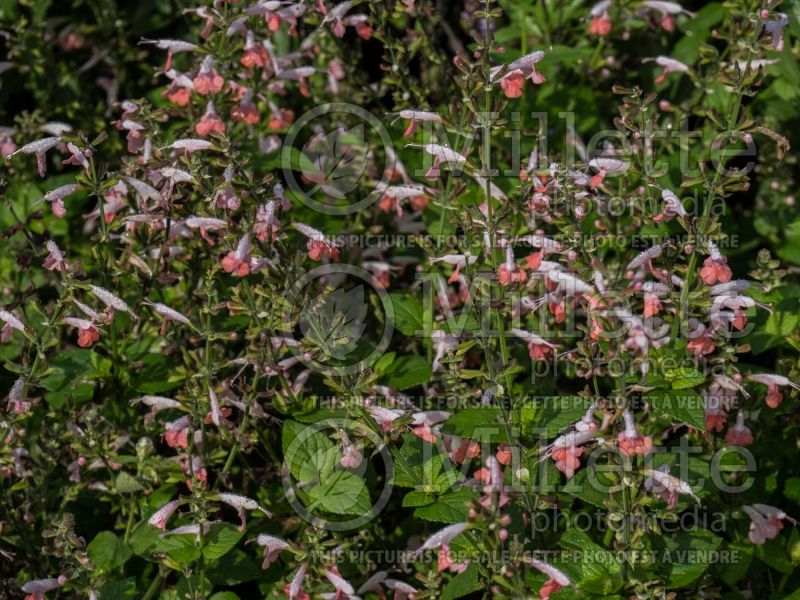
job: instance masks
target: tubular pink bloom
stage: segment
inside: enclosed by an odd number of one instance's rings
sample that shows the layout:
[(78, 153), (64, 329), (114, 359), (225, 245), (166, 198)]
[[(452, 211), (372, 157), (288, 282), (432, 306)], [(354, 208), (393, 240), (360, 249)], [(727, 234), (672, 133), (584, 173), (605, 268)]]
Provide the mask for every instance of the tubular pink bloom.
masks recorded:
[(660, 496), (666, 502), (670, 511), (677, 505), (679, 494), (687, 495), (691, 497), (699, 504), (700, 500), (694, 493), (690, 485), (669, 474), (669, 466), (665, 465), (656, 470), (646, 469), (644, 472), (647, 476), (644, 483), (644, 487)]
[(96, 342), (100, 339), (100, 334), (99, 330), (95, 324), (88, 320), (78, 318), (68, 317), (63, 320), (67, 324), (77, 328), (79, 332), (77, 340), (78, 346), (85, 348), (91, 347)]
[(148, 520), (148, 524), (159, 529), (164, 530), (166, 529), (166, 525), (168, 521), (173, 514), (182, 503), (183, 502), (179, 499), (168, 502), (151, 516)]
[(498, 269), (498, 280), (501, 285), (506, 286), (515, 283), (521, 283), (527, 281), (527, 273), (516, 264), (512, 246), (509, 243), (506, 247), (506, 258), (504, 262)]
[(725, 409), (722, 405), (722, 401), (720, 395), (713, 393), (713, 387), (708, 393), (704, 395), (705, 421), (705, 426), (708, 431), (712, 431), (721, 432), (723, 429), (727, 420), (727, 413)]
[(788, 386), (796, 390), (800, 390), (800, 385), (793, 382), (784, 376), (775, 374), (759, 373), (748, 375), (749, 380), (769, 386), (766, 397), (767, 405), (771, 408), (777, 408), (781, 403), (783, 399), (783, 395), (778, 387)]
[(51, 203), (51, 208), (54, 215), (60, 218), (66, 214), (66, 210), (63, 201), (63, 199), (81, 189), (81, 186), (77, 184), (68, 184), (59, 187), (46, 193), (43, 197), (43, 200)]
[(581, 446), (586, 443), (593, 440), (596, 436), (594, 428), (588, 428), (584, 431), (569, 432), (558, 437), (552, 444), (549, 449), (550, 455), (558, 469), (566, 475), (568, 479), (572, 478), (575, 472), (580, 466), (580, 462), (579, 458), (582, 454), (584, 449)]
[(25, 327), (21, 320), (20, 320), (10, 312), (4, 310), (0, 310), (0, 320), (4, 322), (4, 326), (0, 335), (0, 342), (8, 342), (11, 338), (13, 330), (17, 330), (24, 334), (26, 333)]
[(769, 539), (774, 539), (780, 532), (783, 528), (783, 520), (787, 519), (796, 524), (796, 520), (792, 519), (782, 510), (772, 506), (763, 504), (754, 504), (751, 506), (743, 506), (742, 508), (751, 519), (750, 527), (748, 537), (751, 542), (758, 545), (763, 544)]
[(307, 238), (308, 257), (312, 260), (319, 261), (326, 258), (332, 260), (338, 260), (339, 256), (339, 251), (337, 245), (332, 241), (327, 239), (322, 232), (302, 223), (296, 223), (292, 226)]
[(161, 50), (167, 50), (167, 56), (164, 68), (165, 71), (169, 71), (172, 66), (173, 55), (184, 52), (190, 52), (196, 50), (198, 47), (194, 44), (180, 40), (161, 39), (157, 40), (151, 40), (143, 38), (138, 42), (141, 44), (150, 44)]
[(289, 600), (310, 600), (310, 595), (302, 591), (302, 584), (305, 578), (306, 572), (306, 568), (303, 564), (296, 572), (289, 583), (284, 590)]
[(659, 84), (663, 82), (669, 74), (674, 72), (679, 73), (684, 73), (689, 71), (688, 65), (674, 59), (664, 56), (660, 56), (652, 58), (647, 58), (643, 59), (643, 62), (654, 62), (663, 68), (662, 74), (657, 77), (654, 81), (654, 83)]
[(189, 426), (190, 420), (188, 416), (179, 418), (176, 421), (165, 423), (164, 439), (168, 446), (172, 448), (179, 448), (188, 449), (188, 444)]
[(753, 438), (751, 430), (746, 426), (744, 424), (744, 413), (740, 410), (737, 415), (736, 425), (727, 431), (725, 438), (725, 442), (730, 445), (745, 446), (751, 445), (753, 442)]
[(30, 581), (24, 584), (20, 589), (28, 595), (25, 600), (44, 600), (44, 594), (49, 591), (51, 591), (63, 586), (67, 581), (67, 577), (62, 575), (57, 578), (43, 579)]
[(645, 455), (650, 453), (653, 447), (652, 438), (648, 436), (643, 436), (638, 430), (632, 414), (628, 408), (623, 411), (623, 418), (625, 425), (625, 429), (619, 433), (617, 437), (619, 450), (624, 454), (630, 457), (636, 454)]
[(727, 258), (722, 255), (716, 245), (712, 242), (708, 242), (707, 245), (710, 255), (704, 262), (704, 266), (700, 271), (700, 276), (705, 283), (710, 286), (718, 282), (722, 283), (726, 283), (730, 281), (732, 277), (732, 271), (727, 265)]
[(241, 239), (235, 251), (231, 251), (222, 259), (221, 264), (223, 268), (226, 272), (238, 277), (244, 277), (250, 274), (250, 246), (249, 235), (245, 234)]
[(269, 63), (270, 56), (263, 44), (255, 42), (252, 31), (248, 31), (243, 54), (239, 62), (247, 69), (252, 69), (256, 67), (262, 68)]
[[(511, 98), (517, 98), (521, 96), (525, 78), (529, 79), (535, 84), (542, 84), (545, 80), (544, 76), (536, 70), (536, 64), (544, 58), (544, 52), (540, 51), (536, 51), (520, 58), (507, 65), (507, 69), (504, 75), (497, 81), (503, 90), (506, 97)], [(503, 67), (494, 67), (490, 73), (493, 79)]]
[(162, 326), (161, 333), (162, 337), (165, 333), (166, 325), (169, 321), (175, 321), (181, 323), (190, 327), (194, 327), (189, 319), (177, 311), (163, 304), (151, 302), (146, 299), (143, 303), (151, 307), (155, 312), (164, 317), (164, 323)]
[(712, 353), (717, 349), (710, 331), (708, 331), (701, 323), (691, 335), (692, 338), (686, 346), (686, 348), (696, 356), (705, 356)]
[(671, 191), (667, 189), (662, 189), (662, 198), (665, 204), (664, 208), (660, 214), (653, 218), (653, 221), (658, 222), (669, 222), (676, 216), (686, 217), (687, 213), (680, 199)]
[(48, 252), (48, 254), (43, 264), (43, 268), (53, 271), (58, 271), (60, 272), (69, 267), (69, 263), (65, 259), (63, 254), (55, 242), (51, 240), (49, 240), (46, 245)]
[(454, 573), (461, 573), (466, 569), (469, 563), (468, 561), (456, 563), (452, 558), (448, 544), (444, 544), (439, 547), (437, 561), (437, 571), (440, 572), (448, 570)]
[(326, 569), (323, 573), (330, 583), (333, 585), (337, 592), (336, 597), (349, 598), (355, 595), (355, 590), (351, 584), (341, 577), (336, 567), (332, 567), (331, 569)]
[(397, 113), (397, 117), (409, 121), (409, 123), (403, 134), (404, 138), (410, 137), (414, 132), (419, 124), (423, 122), (434, 122), (441, 123), (442, 119), (441, 116), (435, 113), (427, 111), (410, 109), (405, 109)]
[(98, 286), (90, 285), (89, 287), (92, 293), (108, 307), (118, 311), (127, 312), (135, 319), (138, 317), (133, 313), (125, 302), (110, 292)]
[(564, 587), (572, 585), (571, 581), (562, 571), (534, 557), (530, 557), (527, 562), (537, 570), (549, 577), (548, 579), (539, 591), (539, 595), (543, 600), (547, 600), (549, 595), (557, 592)]
[(415, 553), (418, 556), (427, 550), (436, 549), (443, 545), (449, 544), (454, 539), (468, 529), (469, 524), (465, 522), (461, 522), (446, 527), (440, 530), (425, 540), (425, 541)]
[(7, 408), (9, 412), (22, 415), (26, 414), (30, 411), (31, 403), (25, 396), (25, 382), (23, 378), (19, 377), (12, 386), (9, 392), (7, 400)]
[(612, 21), (608, 14), (604, 12), (603, 14), (593, 17), (588, 30), (591, 35), (595, 35), (603, 37), (609, 34), (612, 29)]
[(208, 54), (204, 59), (196, 76), (192, 81), (195, 89), (199, 94), (204, 96), (213, 93), (217, 93), (221, 91), (225, 83), (224, 78), (218, 74), (214, 66), (214, 61), (212, 56)]
[(262, 569), (266, 570), (277, 558), (282, 551), (290, 548), (289, 543), (280, 538), (266, 534), (260, 534), (256, 540), (257, 544), (265, 548), (263, 556)]
[(195, 132), (202, 137), (206, 137), (213, 133), (221, 134), (225, 132), (226, 128), (225, 124), (216, 112), (215, 112), (213, 103), (209, 102), (205, 112), (198, 123), (195, 126)]
[(340, 465), (344, 468), (357, 468), (361, 463), (363, 459), (361, 452), (357, 449), (356, 445), (351, 442), (346, 433), (342, 430), (342, 436), (343, 454), (340, 460)]
[(6, 156), (6, 160), (8, 160), (17, 154), (21, 153), (26, 154), (33, 154), (36, 156), (38, 172), (41, 177), (46, 176), (46, 167), (45, 156), (47, 151), (57, 145), (62, 139), (57, 136), (37, 140), (25, 145)]
[(260, 121), (260, 115), (258, 109), (253, 102), (253, 94), (252, 90), (247, 90), (244, 94), (239, 104), (231, 110), (231, 115), (232, 119), (238, 121), (242, 121), (250, 125), (254, 125)]
[(467, 159), (462, 155), (445, 146), (434, 144), (427, 144), (422, 147), (426, 152), (434, 157), (434, 161), (425, 176), (429, 180), (435, 180), (439, 178), (440, 174), (440, 165), (449, 163), (461, 164), (465, 163)]

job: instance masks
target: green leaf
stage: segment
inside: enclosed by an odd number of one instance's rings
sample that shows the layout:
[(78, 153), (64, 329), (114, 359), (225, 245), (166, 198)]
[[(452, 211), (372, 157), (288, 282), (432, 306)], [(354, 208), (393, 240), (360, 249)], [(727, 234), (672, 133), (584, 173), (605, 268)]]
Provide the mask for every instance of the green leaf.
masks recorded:
[(475, 440), (505, 442), (507, 441), (507, 435), (499, 420), (501, 413), (500, 408), (488, 407), (476, 407), (461, 410), (450, 417), (442, 426), (442, 433)]
[(479, 571), (478, 567), (473, 562), (462, 572), (451, 579), (443, 589), (440, 598), (443, 600), (451, 600), (462, 597), (482, 589), (482, 584), (480, 580)]
[(800, 477), (790, 477), (784, 481), (784, 496), (796, 504), (800, 505)]
[(337, 470), (323, 483), (312, 488), (309, 492), (309, 496), (325, 511), (340, 515), (354, 515), (361, 516), (369, 513), (371, 509), (371, 504), (368, 490), (363, 479), (351, 471)]
[(682, 367), (672, 370), (665, 371), (665, 378), (671, 385), (672, 389), (678, 390), (691, 388), (705, 383), (705, 376), (697, 370), (691, 367)]
[(145, 488), (131, 475), (123, 471), (121, 471), (117, 476), (115, 482), (115, 486), (118, 492), (122, 494), (129, 494), (141, 491)]
[(644, 399), (652, 406), (669, 418), (678, 421), (701, 431), (705, 431), (705, 413), (703, 397), (689, 389), (676, 392), (656, 390), (645, 395)]
[(426, 383), (430, 378), (432, 374), (431, 364), (419, 355), (407, 355), (397, 358), (393, 363), (388, 376), (387, 383), (389, 386), (401, 391), (412, 387)]
[(263, 571), (261, 571), (260, 566), (255, 564), (249, 555), (242, 550), (235, 548), (226, 555), (224, 561), (218, 561), (213, 564), (207, 572), (209, 579), (215, 584), (227, 586), (232, 586), (257, 579), (262, 575)]
[(325, 473), (333, 469), (336, 461), (338, 451), (331, 440), (317, 428), (313, 425), (305, 425), (294, 421), (288, 420), (284, 422), (282, 433), (282, 444), (284, 455), (284, 465), (288, 467), (292, 476), (302, 484), (314, 481), (319, 481)]
[(688, 532), (681, 532), (669, 537), (657, 538), (657, 555), (660, 560), (659, 572), (665, 575), (665, 582), (669, 588), (675, 588), (687, 586), (699, 577), (710, 567), (713, 554), (720, 546), (722, 539), (705, 530), (700, 529)]
[(422, 303), (415, 297), (409, 294), (391, 293), (390, 298), (394, 308), (395, 320), (394, 327), (406, 336), (412, 336), (423, 330), (423, 310)]
[(210, 560), (215, 560), (223, 556), (233, 549), (242, 537), (243, 533), (235, 526), (227, 523), (223, 524), (216, 523), (212, 525), (209, 532), (205, 538), (205, 544), (203, 548), (203, 555)]
[(402, 503), (403, 507), (419, 507), (429, 505), (436, 501), (436, 495), (427, 492), (411, 491), (404, 496)]
[(117, 535), (110, 531), (103, 531), (97, 535), (87, 547), (87, 553), (92, 563), (102, 572), (109, 572), (123, 565), (133, 554), (129, 546), (119, 539)]
[(117, 600), (132, 599), (137, 597), (136, 584), (136, 580), (133, 576), (122, 580), (107, 583), (100, 589), (99, 600)]
[(433, 504), (415, 509), (414, 515), (420, 518), (432, 521), (448, 523), (458, 523), (466, 520), (469, 508), (478, 495), (476, 491), (465, 488), (454, 492), (450, 492), (442, 496)]

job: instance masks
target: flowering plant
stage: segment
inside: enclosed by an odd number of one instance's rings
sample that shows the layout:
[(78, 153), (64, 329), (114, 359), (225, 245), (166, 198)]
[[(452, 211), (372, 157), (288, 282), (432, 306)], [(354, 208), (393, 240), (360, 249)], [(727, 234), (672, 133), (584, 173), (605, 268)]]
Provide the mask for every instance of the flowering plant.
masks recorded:
[[(217, 2), (154, 20), (133, 38), (103, 22), (117, 7), (98, 2), (93, 23), (73, 23), (56, 37), (63, 50), (88, 50), (105, 63), (96, 84), (107, 93), (109, 115), (76, 110), (93, 92), (54, 90), (28, 81), (36, 106), (9, 114), (0, 135), (3, 157), (2, 378), (6, 395), (0, 426), (2, 588), (9, 597), (170, 598), (561, 598), (796, 597), (800, 544), (793, 517), (800, 514), (800, 472), (797, 468), (800, 226), (793, 195), (798, 84), (796, 3), (768, 0), (694, 6), (649, 0), (543, 3), (465, 0), (458, 8), (431, 0)], [(22, 74), (39, 45), (19, 26), (9, 28), (7, 73)], [(28, 17), (48, 32), (57, 18), (45, 2)], [(151, 62), (155, 82), (139, 80), (143, 55)], [(54, 74), (76, 59), (53, 56)]]

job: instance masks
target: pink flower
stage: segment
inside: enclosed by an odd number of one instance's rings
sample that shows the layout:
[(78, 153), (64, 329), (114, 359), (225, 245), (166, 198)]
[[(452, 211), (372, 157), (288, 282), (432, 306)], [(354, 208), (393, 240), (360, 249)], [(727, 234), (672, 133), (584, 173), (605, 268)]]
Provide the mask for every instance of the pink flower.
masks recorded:
[(225, 124), (216, 112), (215, 112), (213, 103), (209, 102), (205, 112), (198, 123), (195, 126), (195, 130), (198, 135), (202, 137), (206, 137), (212, 133), (223, 134), (226, 128)]
[(623, 418), (625, 425), (625, 429), (619, 433), (617, 437), (619, 450), (627, 456), (631, 457), (635, 454), (639, 454), (643, 456), (650, 453), (653, 447), (652, 437), (647, 436), (643, 436), (638, 430), (632, 414), (627, 407), (623, 412)]
[(460, 573), (464, 571), (470, 563), (467, 561), (456, 563), (452, 558), (449, 547), (447, 544), (443, 544), (438, 548), (437, 567), (437, 571), (440, 572), (448, 570), (454, 573)]
[(264, 547), (262, 569), (266, 570), (277, 558), (282, 551), (290, 548), (289, 543), (282, 539), (271, 535), (261, 534), (256, 539), (257, 544)]
[(78, 329), (78, 335), (77, 342), (80, 347), (85, 348), (91, 347), (96, 342), (100, 339), (100, 334), (99, 330), (95, 324), (89, 320), (70, 317), (66, 317), (64, 322)]
[(563, 472), (569, 479), (573, 477), (575, 472), (580, 466), (580, 462), (579, 458), (582, 454), (584, 449), (582, 445), (594, 439), (596, 436), (594, 428), (589, 428), (584, 431), (573, 431), (559, 436), (552, 444), (550, 450), (550, 455), (559, 471)]
[(647, 58), (643, 59), (643, 62), (654, 62), (663, 68), (662, 73), (654, 81), (654, 83), (659, 84), (663, 82), (669, 74), (674, 72), (683, 73), (690, 71), (688, 65), (674, 59), (664, 56), (659, 56), (652, 58)]
[(744, 425), (744, 413), (740, 410), (737, 415), (737, 418), (735, 426), (729, 429), (725, 437), (725, 442), (730, 445), (745, 446), (751, 445), (753, 442), (753, 436), (751, 431), (748, 427)]
[(707, 244), (710, 253), (709, 257), (705, 259), (703, 268), (700, 271), (700, 276), (707, 285), (713, 285), (718, 282), (722, 283), (726, 283), (730, 281), (732, 277), (732, 271), (727, 265), (727, 258), (720, 253), (716, 245), (712, 241)]
[(501, 285), (506, 286), (515, 283), (521, 283), (527, 281), (527, 273), (520, 267), (516, 264), (513, 249), (510, 244), (506, 246), (506, 257), (505, 261), (498, 269), (498, 280)]
[[(521, 97), (525, 79), (529, 79), (535, 84), (542, 84), (545, 80), (544, 76), (536, 70), (536, 64), (544, 58), (544, 52), (540, 51), (536, 51), (520, 58), (507, 65), (505, 74), (497, 81), (503, 90), (506, 98), (516, 98)], [(503, 67), (494, 67), (490, 73), (493, 78), (497, 75)]]
[(539, 595), (543, 600), (547, 600), (551, 594), (558, 592), (559, 590), (572, 584), (571, 580), (560, 570), (534, 557), (529, 557), (528, 563), (549, 578), (539, 590)]
[(679, 494), (687, 495), (691, 497), (699, 504), (700, 500), (694, 493), (690, 485), (669, 474), (669, 465), (664, 465), (657, 470), (647, 469), (644, 472), (647, 476), (644, 482), (644, 487), (660, 496), (667, 504), (668, 509), (671, 510), (677, 505)]
[(265, 47), (261, 44), (254, 41), (253, 33), (248, 31), (247, 40), (244, 48), (244, 52), (239, 62), (247, 69), (252, 69), (255, 67), (264, 67), (269, 61), (269, 55)]
[(763, 504), (754, 504), (750, 506), (743, 506), (742, 508), (751, 519), (748, 537), (751, 542), (758, 545), (763, 544), (769, 539), (774, 539), (783, 528), (783, 520), (787, 519), (796, 524), (796, 520), (792, 519), (782, 510), (772, 506)]
[(202, 62), (198, 73), (192, 81), (194, 88), (199, 94), (204, 96), (213, 93), (217, 93), (222, 90), (225, 82), (223, 77), (218, 74), (214, 66), (214, 61), (212, 56), (208, 54)]
[(242, 121), (250, 125), (254, 125), (260, 121), (260, 115), (258, 110), (252, 100), (253, 94), (251, 90), (248, 90), (244, 95), (240, 103), (232, 109), (231, 114), (232, 119), (236, 121)]
[(603, 37), (609, 34), (612, 28), (612, 21), (606, 11), (603, 14), (593, 17), (588, 30), (591, 35), (595, 35)]
[(759, 373), (748, 375), (749, 380), (769, 386), (766, 397), (767, 405), (771, 408), (776, 408), (782, 403), (783, 395), (778, 387), (788, 386), (796, 390), (800, 390), (800, 385), (794, 383), (787, 378), (783, 376), (775, 374)]
[(179, 499), (168, 502), (151, 516), (148, 520), (148, 524), (159, 529), (164, 530), (166, 529), (166, 524), (172, 515), (183, 502)]
[(250, 274), (250, 248), (249, 235), (245, 234), (240, 240), (236, 250), (228, 253), (221, 261), (221, 265), (225, 272), (229, 273), (237, 277), (244, 277)]
[(55, 242), (51, 240), (49, 240), (46, 245), (48, 252), (48, 254), (43, 264), (43, 268), (53, 271), (58, 271), (60, 272), (69, 267), (69, 263), (65, 259), (63, 254)]

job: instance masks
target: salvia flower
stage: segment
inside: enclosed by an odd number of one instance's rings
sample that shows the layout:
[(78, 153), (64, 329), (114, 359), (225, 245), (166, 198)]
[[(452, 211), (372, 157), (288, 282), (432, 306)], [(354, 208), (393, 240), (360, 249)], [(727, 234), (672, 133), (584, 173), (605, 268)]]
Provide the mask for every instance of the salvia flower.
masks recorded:
[(569, 586), (573, 583), (562, 571), (551, 565), (534, 557), (530, 557), (526, 560), (530, 565), (548, 577), (548, 579), (539, 591), (540, 597), (545, 600), (552, 594), (557, 592), (563, 588)]
[(689, 66), (677, 60), (664, 56), (656, 56), (658, 57), (647, 58), (643, 59), (643, 62), (654, 62), (663, 68), (662, 72), (654, 81), (654, 83), (659, 84), (665, 81), (667, 76), (671, 73), (685, 73), (689, 71)]
[(207, 55), (202, 62), (198, 73), (193, 80), (194, 88), (197, 93), (204, 96), (210, 94), (214, 94), (221, 91), (225, 83), (224, 78), (219, 75), (214, 66), (214, 60), (211, 55)]
[(644, 473), (647, 477), (644, 482), (644, 487), (649, 490), (658, 495), (667, 503), (669, 509), (672, 510), (678, 503), (679, 495), (687, 495), (692, 498), (699, 504), (700, 500), (694, 493), (690, 485), (669, 474), (669, 465), (664, 465), (658, 469), (645, 469)]
[(467, 160), (464, 156), (445, 146), (434, 144), (427, 144), (422, 147), (427, 153), (434, 157), (433, 163), (427, 172), (425, 177), (430, 180), (435, 180), (439, 178), (440, 174), (440, 166), (443, 164), (463, 164)]
[(167, 51), (167, 56), (164, 68), (165, 71), (169, 71), (172, 67), (173, 55), (184, 52), (191, 52), (197, 49), (197, 45), (180, 40), (163, 39), (153, 40), (142, 38), (139, 43), (154, 45), (156, 48)]
[(727, 258), (721, 254), (717, 246), (710, 241), (706, 243), (710, 255), (705, 259), (703, 267), (700, 270), (700, 277), (707, 285), (711, 286), (717, 283), (726, 283), (730, 281), (732, 277), (732, 272), (730, 268), (727, 264)]
[(425, 541), (415, 553), (417, 556), (428, 550), (436, 549), (443, 545), (448, 544), (454, 539), (468, 529), (469, 525), (466, 521), (445, 527), (429, 537)]
[(51, 209), (54, 215), (60, 218), (66, 215), (66, 209), (63, 200), (68, 196), (80, 190), (82, 186), (75, 184), (66, 184), (50, 191), (45, 194), (42, 199), (47, 202), (51, 202)]
[(302, 591), (302, 586), (306, 573), (306, 568), (303, 564), (295, 573), (285, 591), (289, 600), (310, 600), (310, 595)]
[(160, 332), (162, 336), (166, 334), (166, 328), (169, 321), (173, 321), (181, 323), (190, 327), (195, 328), (191, 322), (187, 317), (175, 310), (161, 303), (147, 301), (146, 299), (143, 303), (149, 306), (157, 313), (163, 317), (164, 319)]
[(544, 76), (536, 70), (536, 64), (542, 60), (545, 55), (543, 51), (536, 51), (517, 59), (505, 67), (496, 67), (491, 70), (490, 74), (494, 79), (503, 68), (507, 70), (497, 81), (507, 98), (516, 98), (521, 97), (525, 79), (529, 79), (535, 84), (542, 84), (545, 80)]
[(5, 310), (0, 310), (0, 320), (3, 321), (4, 325), (0, 334), (0, 341), (4, 343), (10, 341), (13, 330), (16, 330), (24, 334), (27, 334), (24, 323), (11, 313)]
[(282, 539), (268, 534), (260, 534), (256, 539), (256, 543), (264, 548), (263, 556), (262, 569), (266, 570), (277, 558), (282, 551), (290, 548), (289, 543)]
[(624, 430), (620, 432), (617, 437), (618, 445), (620, 452), (630, 457), (636, 454), (644, 455), (648, 454), (652, 451), (653, 445), (652, 438), (648, 436), (644, 436), (638, 430), (633, 415), (630, 410), (626, 408), (623, 412)]
[(269, 63), (269, 55), (264, 45), (255, 41), (253, 31), (248, 31), (242, 57), (240, 59), (240, 63), (247, 69), (252, 69), (256, 67), (262, 68)]
[(213, 102), (209, 101), (204, 114), (195, 126), (195, 132), (202, 137), (206, 137), (213, 133), (220, 134), (225, 133), (226, 125), (216, 112)]
[(20, 589), (27, 594), (26, 600), (44, 600), (44, 594), (47, 592), (52, 591), (61, 587), (67, 582), (67, 577), (62, 575), (57, 578), (42, 579), (30, 581), (24, 584)]
[(308, 239), (307, 243), (308, 257), (312, 260), (319, 261), (324, 259), (337, 260), (339, 257), (339, 250), (334, 241), (328, 239), (321, 231), (302, 223), (293, 223), (293, 228), (302, 234)]
[(664, 207), (661, 213), (660, 213), (651, 219), (656, 222), (670, 222), (675, 216), (684, 217), (688, 214), (679, 198), (671, 191), (667, 189), (662, 189), (662, 199), (664, 202)]
[(736, 423), (733, 427), (729, 429), (725, 436), (725, 441), (727, 444), (741, 446), (747, 446), (753, 444), (753, 436), (751, 431), (744, 423), (744, 412), (740, 410), (737, 415)]
[(21, 377), (19, 377), (12, 386), (9, 392), (7, 400), (7, 410), (12, 413), (22, 415), (26, 414), (30, 411), (31, 403), (25, 395), (25, 380)]
[(90, 285), (89, 287), (94, 296), (98, 298), (102, 302), (110, 309), (127, 313), (131, 315), (134, 319), (138, 319), (125, 302), (121, 299), (107, 290), (95, 285)]
[(246, 527), (246, 511), (255, 510), (259, 510), (270, 517), (270, 513), (264, 509), (253, 499), (240, 495), (228, 493), (219, 493), (218, 497), (220, 501), (234, 508), (238, 511), (241, 522), (240, 530), (243, 531)]
[(410, 109), (406, 109), (396, 113), (396, 116), (401, 119), (409, 121), (408, 125), (403, 134), (404, 138), (411, 137), (419, 124), (425, 122), (432, 122), (441, 123), (442, 119), (440, 115), (432, 112), (422, 110)]
[(611, 4), (611, 0), (603, 0), (593, 6), (590, 11), (591, 21), (588, 30), (591, 35), (595, 35), (603, 37), (609, 34), (612, 28), (612, 21), (608, 13)]
[(148, 524), (159, 529), (164, 530), (166, 529), (166, 525), (168, 521), (173, 514), (182, 503), (181, 499), (177, 499), (167, 503), (154, 513), (148, 520)]
[(800, 385), (790, 381), (787, 377), (775, 374), (759, 373), (749, 374), (747, 378), (751, 381), (763, 384), (768, 386), (766, 401), (767, 405), (771, 408), (777, 408), (781, 403), (783, 399), (783, 395), (779, 388), (781, 387), (788, 386), (796, 390), (800, 390)]
[(783, 510), (769, 505), (756, 503), (750, 506), (744, 506), (742, 507), (745, 512), (751, 519), (748, 537), (751, 542), (758, 545), (763, 544), (769, 539), (774, 539), (783, 528), (783, 520), (788, 520), (793, 523), (798, 524), (795, 520), (789, 517)]
[(584, 431), (574, 431), (563, 434), (557, 438), (547, 449), (558, 470), (565, 474), (568, 479), (572, 478), (577, 470), (580, 466), (580, 458), (584, 450), (583, 445), (595, 439), (597, 435), (593, 429), (588, 429)]
[(244, 277), (250, 274), (250, 243), (249, 234), (245, 234), (240, 240), (236, 250), (228, 253), (221, 261), (222, 268), (227, 272), (237, 277)]
[(25, 154), (33, 154), (36, 156), (38, 172), (41, 177), (46, 176), (46, 162), (45, 160), (46, 152), (59, 144), (61, 138), (57, 136), (43, 138), (27, 144), (21, 147), (7, 156), (7, 160), (20, 153)]
[(506, 256), (505, 261), (499, 266), (497, 275), (500, 285), (507, 286), (516, 283), (524, 283), (527, 279), (527, 273), (520, 267), (516, 264), (514, 254), (513, 247), (509, 244), (505, 248)]
[(78, 335), (77, 342), (79, 347), (86, 348), (90, 347), (100, 339), (100, 332), (96, 325), (92, 322), (85, 319), (71, 317), (67, 317), (63, 319), (65, 323), (78, 329)]
[(43, 268), (53, 271), (62, 271), (70, 266), (66, 260), (62, 252), (56, 243), (52, 240), (48, 240), (46, 247), (48, 251), (48, 254), (43, 264)]

